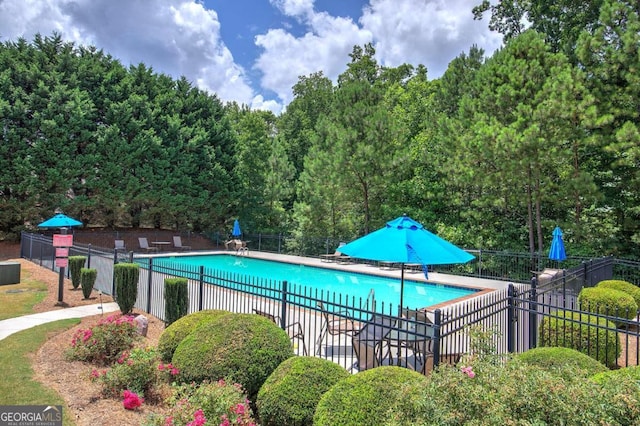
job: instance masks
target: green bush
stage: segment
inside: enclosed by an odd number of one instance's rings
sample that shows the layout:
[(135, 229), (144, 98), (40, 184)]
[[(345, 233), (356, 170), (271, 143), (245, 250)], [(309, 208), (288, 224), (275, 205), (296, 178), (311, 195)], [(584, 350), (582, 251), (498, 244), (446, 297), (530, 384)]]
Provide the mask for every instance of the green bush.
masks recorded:
[(194, 312), (179, 319), (166, 328), (161, 335), (158, 342), (158, 349), (162, 359), (166, 362), (171, 362), (175, 350), (182, 340), (198, 326), (218, 316), (225, 314), (229, 314), (229, 312), (220, 310), (202, 310), (204, 311)]
[(95, 325), (87, 329), (80, 329), (75, 332), (71, 343), (71, 347), (66, 350), (65, 355), (67, 359), (83, 361), (96, 363), (102, 365), (109, 365), (116, 361), (124, 351), (131, 349), (134, 345), (135, 341), (141, 338), (133, 322), (133, 317), (129, 316), (111, 315), (106, 318), (101, 320)]
[(558, 311), (549, 316), (544, 318), (539, 327), (539, 346), (564, 347), (574, 349), (591, 357), (609, 367), (614, 367), (621, 351), (619, 339), (615, 324), (603, 318), (599, 318), (594, 315), (567, 311)]
[(587, 311), (604, 315), (628, 319), (632, 319), (637, 316), (638, 306), (633, 297), (625, 292), (605, 287), (590, 287), (582, 289), (578, 297), (578, 301), (582, 309)]
[[(513, 357), (521, 362), (539, 367), (546, 371), (562, 376), (569, 371), (571, 375), (578, 373), (585, 378), (601, 372), (610, 370), (600, 362), (574, 349), (562, 347), (539, 347), (516, 355)], [(568, 370), (566, 366), (576, 367)]]
[(216, 317), (198, 327), (183, 339), (176, 349), (172, 359), (173, 363), (180, 371), (179, 377), (183, 382), (226, 379), (242, 384), (252, 401), (264, 382), (280, 363), (294, 355), (288, 334), (267, 318), (253, 314), (229, 314)]
[(132, 311), (137, 299), (139, 269), (139, 265), (134, 263), (119, 263), (114, 265), (114, 273), (116, 289), (114, 298), (120, 309), (123, 314), (127, 314)]
[(319, 426), (360, 425), (381, 425), (386, 423), (392, 416), (396, 403), (404, 398), (406, 388), (417, 389), (426, 384), (426, 378), (419, 373), (400, 367), (384, 366), (358, 373), (339, 381), (322, 396), (318, 404), (312, 424)]
[(260, 389), (257, 397), (256, 404), (261, 425), (266, 426), (293, 425), (312, 425), (316, 407), (323, 394), (337, 382), (350, 376), (349, 372), (334, 362), (320, 358), (310, 357), (292, 357), (281, 363), (267, 379)]
[(93, 290), (94, 285), (97, 277), (97, 269), (91, 268), (82, 268), (80, 271), (80, 279), (82, 291), (84, 299), (89, 299)]
[[(501, 365), (490, 363), (472, 365), (476, 375), (471, 377), (459, 368), (445, 365), (429, 375), (426, 384), (405, 389), (404, 396), (398, 399), (398, 405), (391, 410), (392, 416), (386, 425), (481, 425), (485, 426), (520, 425), (555, 425), (638, 424), (619, 422), (615, 420), (631, 413), (631, 408), (624, 408), (610, 402), (610, 398), (628, 398), (620, 391), (612, 390), (605, 394), (600, 386), (578, 374), (568, 374), (576, 367), (566, 366), (567, 374), (557, 375), (517, 360)], [(639, 396), (629, 397), (629, 407), (640, 400)]]
[(69, 256), (68, 261), (70, 274), (73, 288), (76, 289), (80, 286), (81, 282), (81, 270), (85, 265), (87, 257), (85, 256)]
[(623, 378), (627, 377), (640, 383), (640, 366), (632, 366), (613, 370), (609, 370), (605, 372), (600, 372), (592, 376), (591, 380), (597, 383), (602, 385), (606, 384), (611, 381), (618, 381)]
[(150, 348), (143, 349), (138, 348), (122, 353), (112, 368), (104, 373), (93, 370), (91, 378), (101, 383), (103, 395), (110, 397), (119, 397), (125, 389), (153, 400), (160, 393), (159, 386), (170, 383), (173, 376), (178, 373), (176, 369), (173, 375), (171, 366), (165, 366), (160, 360), (157, 350)]
[(595, 287), (604, 288), (608, 288), (624, 292), (633, 297), (637, 305), (640, 307), (640, 287), (637, 286), (629, 282), (620, 280), (603, 280), (598, 283)]
[(165, 324), (168, 326), (188, 313), (189, 302), (188, 293), (188, 280), (185, 278), (167, 278), (164, 280), (165, 286), (164, 292), (165, 306)]

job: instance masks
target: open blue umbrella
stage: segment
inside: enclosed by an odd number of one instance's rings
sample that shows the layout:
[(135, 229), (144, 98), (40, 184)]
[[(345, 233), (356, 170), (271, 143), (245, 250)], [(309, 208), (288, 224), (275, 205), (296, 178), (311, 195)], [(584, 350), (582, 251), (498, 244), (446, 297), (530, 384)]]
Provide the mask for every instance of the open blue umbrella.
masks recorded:
[(236, 218), (234, 221), (234, 224), (232, 234), (233, 237), (240, 237), (242, 233), (241, 230), (239, 222)]
[(45, 228), (64, 228), (77, 226), (81, 226), (83, 223), (76, 220), (61, 213), (59, 213), (43, 222), (38, 225), (38, 227)]
[(553, 237), (549, 254), (549, 260), (561, 261), (566, 260), (566, 253), (564, 244), (562, 236), (564, 235), (560, 227), (556, 227), (553, 232)]
[(382, 228), (340, 247), (340, 252), (352, 257), (370, 260), (401, 263), (400, 308), (403, 304), (404, 264), (413, 263), (424, 265), (453, 264), (467, 263), (475, 257), (453, 244), (439, 237), (425, 229), (423, 225), (405, 215), (389, 222)]

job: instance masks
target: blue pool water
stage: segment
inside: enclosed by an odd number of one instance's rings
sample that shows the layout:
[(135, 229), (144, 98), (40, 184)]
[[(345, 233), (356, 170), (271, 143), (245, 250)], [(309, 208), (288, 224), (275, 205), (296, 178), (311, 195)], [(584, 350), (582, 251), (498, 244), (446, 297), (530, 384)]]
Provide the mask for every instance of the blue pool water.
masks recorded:
[[(386, 305), (390, 304), (397, 305), (400, 299), (401, 280), (397, 279), (310, 266), (229, 255), (200, 255), (198, 256), (181, 256), (153, 259), (153, 264), (157, 266), (167, 265), (189, 265), (191, 270), (196, 266), (203, 266), (208, 269), (220, 272), (237, 274), (277, 281), (287, 281), (290, 289), (294, 285), (300, 285), (312, 289), (316, 289), (331, 293), (341, 294), (365, 300), (373, 288), (378, 307), (381, 301)], [(473, 289), (407, 280), (405, 273), (404, 290), (404, 305), (414, 309), (423, 308), (475, 293), (477, 290)]]

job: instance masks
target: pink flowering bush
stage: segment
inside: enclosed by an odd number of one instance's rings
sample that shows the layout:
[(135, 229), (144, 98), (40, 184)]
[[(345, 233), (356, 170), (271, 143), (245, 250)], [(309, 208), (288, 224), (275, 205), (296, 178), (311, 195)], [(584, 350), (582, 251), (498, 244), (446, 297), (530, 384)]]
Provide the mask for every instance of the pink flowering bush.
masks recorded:
[(66, 358), (73, 361), (76, 360), (94, 363), (102, 365), (109, 365), (113, 363), (120, 357), (123, 352), (132, 348), (135, 342), (140, 336), (137, 332), (131, 316), (113, 315), (101, 320), (95, 325), (88, 329), (81, 329), (77, 330), (72, 339), (71, 346), (65, 353)]
[(240, 385), (221, 380), (213, 383), (206, 382), (199, 384), (174, 385), (172, 395), (166, 402), (168, 406), (172, 407), (168, 415), (164, 417), (156, 415), (149, 418), (146, 426), (195, 426), (206, 425), (243, 426), (256, 426), (255, 421), (245, 393)]
[(102, 386), (103, 395), (114, 397), (119, 395), (122, 391), (127, 390), (135, 392), (148, 398), (158, 393), (158, 388), (165, 384), (171, 383), (179, 371), (170, 364), (161, 363), (158, 351), (154, 349), (149, 348), (145, 349), (135, 349), (123, 352), (111, 369), (101, 373), (94, 370), (91, 374), (91, 378), (99, 382)]

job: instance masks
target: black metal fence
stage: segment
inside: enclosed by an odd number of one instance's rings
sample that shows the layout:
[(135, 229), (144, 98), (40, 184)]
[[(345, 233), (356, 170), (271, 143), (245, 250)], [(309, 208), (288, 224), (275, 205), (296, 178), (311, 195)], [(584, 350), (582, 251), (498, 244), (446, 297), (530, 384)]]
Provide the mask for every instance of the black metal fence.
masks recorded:
[[(242, 313), (260, 313), (268, 316), (290, 334), (296, 353), (322, 356), (354, 371), (385, 364), (401, 365), (424, 372), (443, 362), (457, 363), (462, 354), (470, 352), (468, 330), (473, 325), (496, 330), (495, 346), (499, 353), (522, 352), (543, 343), (554, 345), (562, 341), (577, 347), (579, 342), (586, 342), (581, 350), (599, 358), (599, 350), (609, 354), (622, 353), (616, 360), (603, 359), (611, 365), (638, 365), (638, 323), (636, 317), (609, 312), (591, 314), (577, 303), (577, 296), (582, 288), (594, 285), (602, 279), (615, 278), (628, 279), (638, 277), (640, 269), (636, 262), (620, 261), (610, 257), (577, 262), (571, 269), (548, 269), (530, 275), (527, 283), (510, 282), (502, 289), (489, 292), (431, 311), (400, 311), (398, 306), (308, 288), (285, 282), (265, 280), (243, 275), (223, 273), (200, 266), (189, 267), (165, 262), (156, 264), (152, 258), (74, 244), (70, 254), (87, 255), (88, 266), (98, 268), (97, 290), (113, 295), (113, 265), (120, 261), (135, 261), (141, 266), (136, 307), (163, 320), (165, 316), (164, 278), (179, 276), (188, 278), (190, 313), (210, 308)], [(52, 270), (56, 269), (51, 238), (40, 235), (23, 233), (21, 256)], [(481, 266), (479, 277), (491, 277), (487, 270), (509, 272), (522, 271), (525, 256), (506, 261), (506, 255), (482, 252), (478, 257)], [(612, 351), (599, 339), (609, 339), (613, 333), (617, 339), (609, 340), (619, 347)], [(552, 330), (555, 341), (540, 341), (550, 335)], [(562, 316), (562, 320), (545, 320)], [(491, 268), (483, 267), (490, 262)]]

